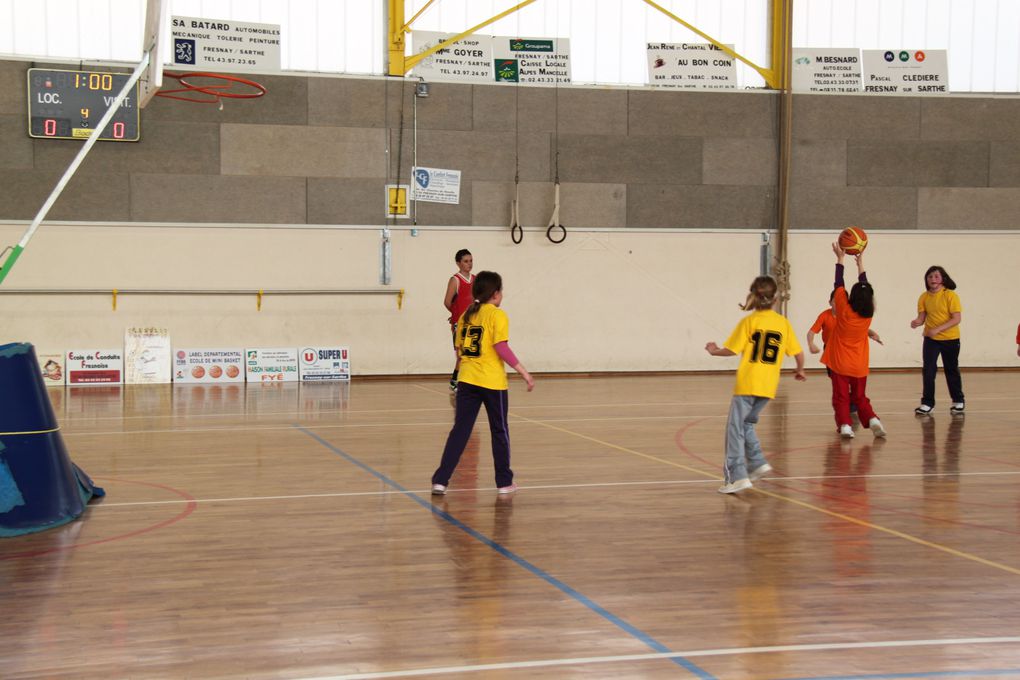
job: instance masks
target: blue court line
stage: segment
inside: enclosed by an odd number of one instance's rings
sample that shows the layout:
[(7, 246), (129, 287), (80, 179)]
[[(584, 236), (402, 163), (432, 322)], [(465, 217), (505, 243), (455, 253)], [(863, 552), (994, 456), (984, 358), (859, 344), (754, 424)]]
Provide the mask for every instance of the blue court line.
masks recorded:
[[(673, 653), (668, 647), (610, 612), (573, 588), (496, 542), (415, 494), (390, 478), (326, 441), (313, 432), (298, 425), (294, 427), (314, 439), (326, 448), (398, 491), (418, 504), (548, 583), (628, 634), (642, 642), (655, 651), (667, 654)], [(683, 657), (669, 657), (670, 661), (686, 669), (703, 680), (717, 680), (714, 676)]]
[(972, 677), (976, 674), (983, 676), (1020, 676), (1020, 669), (990, 669), (986, 670), (972, 669), (965, 671), (942, 671), (868, 674), (830, 676), (819, 676), (788, 678), (783, 680), (893, 680), (911, 678), (933, 678)]

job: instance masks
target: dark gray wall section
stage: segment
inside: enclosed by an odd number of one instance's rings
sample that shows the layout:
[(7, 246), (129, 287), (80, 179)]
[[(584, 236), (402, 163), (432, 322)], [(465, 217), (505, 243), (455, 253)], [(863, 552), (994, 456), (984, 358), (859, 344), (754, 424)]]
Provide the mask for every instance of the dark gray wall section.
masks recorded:
[[(555, 178), (561, 182), (561, 221), (569, 227), (773, 228), (776, 222), (779, 97), (769, 92), (696, 92), (611, 88), (549, 88), (431, 83), (428, 98), (415, 98), (415, 80), (320, 76), (252, 76), (268, 88), (264, 98), (224, 101), (222, 107), (156, 98), (142, 113), (142, 140), (137, 143), (98, 143), (49, 216), (53, 219), (82, 220), (312, 224), (384, 224), (385, 184), (408, 183), (412, 163), (462, 171), (460, 204), (417, 203), (418, 225), (507, 226), (517, 178), (522, 225), (545, 228), (552, 211)], [(881, 229), (1017, 228), (1020, 203), (1020, 98), (936, 97), (932, 98), (798, 95), (793, 98), (790, 223), (793, 228), (835, 228), (850, 223)], [(0, 61), (0, 219), (31, 219), (80, 147), (79, 141), (28, 139), (25, 76), (29, 62)]]

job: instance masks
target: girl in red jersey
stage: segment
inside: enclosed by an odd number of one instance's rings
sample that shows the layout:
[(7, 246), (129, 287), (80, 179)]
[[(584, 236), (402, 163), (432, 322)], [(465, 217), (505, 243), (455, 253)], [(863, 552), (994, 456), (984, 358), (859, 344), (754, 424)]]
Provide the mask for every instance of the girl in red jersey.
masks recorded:
[(455, 364), (450, 381), (450, 389), (456, 391), (460, 358), (456, 348), (456, 326), (460, 317), (472, 302), (472, 285), (475, 279), (471, 272), (473, 265), (473, 256), (467, 249), (460, 249), (454, 256), (459, 270), (449, 279), (444, 301), (444, 305), (450, 314), (449, 321), (454, 339)]
[(843, 260), (846, 252), (836, 243), (831, 245), (836, 256), (833, 298), (836, 312), (836, 324), (831, 339), (826, 345), (821, 360), (831, 371), (832, 389), (832, 401), (838, 433), (845, 438), (852, 438), (854, 434), (851, 425), (850, 404), (856, 405), (860, 421), (869, 427), (877, 437), (885, 437), (886, 433), (866, 394), (866, 385), (869, 372), (869, 354), (868, 333), (874, 312), (874, 291), (867, 279), (861, 254), (855, 255), (859, 274), (858, 281), (847, 295), (843, 276), (844, 272)]

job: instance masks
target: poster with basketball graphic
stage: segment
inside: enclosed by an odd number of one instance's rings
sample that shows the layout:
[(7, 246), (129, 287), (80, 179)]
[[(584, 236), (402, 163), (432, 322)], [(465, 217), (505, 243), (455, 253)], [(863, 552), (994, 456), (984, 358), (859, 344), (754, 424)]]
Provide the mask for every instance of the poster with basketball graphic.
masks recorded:
[(174, 353), (174, 361), (173, 378), (175, 383), (242, 383), (246, 380), (243, 359), (244, 353), (242, 348), (228, 348), (226, 349), (177, 349)]
[(301, 381), (350, 381), (350, 370), (349, 349), (345, 347), (306, 347), (301, 349), (299, 353)]

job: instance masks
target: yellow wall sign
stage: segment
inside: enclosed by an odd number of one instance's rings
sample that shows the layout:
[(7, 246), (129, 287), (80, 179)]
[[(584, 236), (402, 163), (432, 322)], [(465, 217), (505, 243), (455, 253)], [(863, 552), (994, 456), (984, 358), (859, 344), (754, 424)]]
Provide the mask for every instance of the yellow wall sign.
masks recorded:
[(408, 201), (409, 185), (386, 185), (386, 217), (401, 218), (409, 218), (409, 212)]

